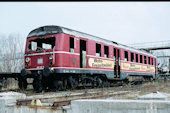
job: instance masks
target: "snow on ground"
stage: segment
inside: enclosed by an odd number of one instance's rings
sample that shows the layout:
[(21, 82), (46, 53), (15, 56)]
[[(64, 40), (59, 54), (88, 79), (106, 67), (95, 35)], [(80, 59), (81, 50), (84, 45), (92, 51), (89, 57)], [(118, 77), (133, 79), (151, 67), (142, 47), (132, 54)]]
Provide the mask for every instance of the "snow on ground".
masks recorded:
[(167, 100), (170, 95), (170, 94), (163, 93), (157, 92), (155, 93), (151, 93), (144, 95), (138, 97), (139, 100)]

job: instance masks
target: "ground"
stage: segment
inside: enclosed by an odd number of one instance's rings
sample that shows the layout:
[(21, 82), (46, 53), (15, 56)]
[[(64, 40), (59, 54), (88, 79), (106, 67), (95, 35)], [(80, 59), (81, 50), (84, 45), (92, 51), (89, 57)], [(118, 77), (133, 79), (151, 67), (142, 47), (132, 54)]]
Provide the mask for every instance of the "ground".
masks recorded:
[[(125, 84), (122, 86), (118, 86), (106, 88), (89, 89), (73, 90), (52, 92), (46, 92), (38, 93), (34, 93), (32, 89), (31, 88), (25, 91), (20, 91), (17, 89), (11, 91), (16, 91), (21, 93), (25, 93), (28, 97), (29, 96), (37, 95), (37, 97), (41, 96), (40, 97), (52, 95), (60, 96), (70, 94), (84, 93), (93, 92), (107, 92), (112, 93), (122, 91), (128, 91), (129, 93), (122, 95), (115, 95), (110, 98), (117, 99), (134, 99), (138, 97), (139, 96), (144, 95), (150, 93), (156, 92), (169, 93), (170, 95), (170, 81), (168, 78), (166, 81), (163, 79), (159, 79), (152, 82), (148, 82), (140, 84), (134, 85), (129, 85)], [(7, 91), (9, 90), (5, 90), (3, 91)]]

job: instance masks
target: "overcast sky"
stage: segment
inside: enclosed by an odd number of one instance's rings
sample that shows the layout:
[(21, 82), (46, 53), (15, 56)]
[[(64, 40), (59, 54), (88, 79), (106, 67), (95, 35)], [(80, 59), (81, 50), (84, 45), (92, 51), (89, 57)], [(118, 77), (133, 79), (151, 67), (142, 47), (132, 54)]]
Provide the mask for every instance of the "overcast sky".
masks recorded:
[(159, 41), (170, 40), (170, 2), (0, 2), (0, 35), (7, 35), (11, 33), (17, 33), (21, 34), (25, 39), (30, 31), (38, 27), (46, 25), (57, 25), (69, 28), (90, 34), (103, 38), (118, 42), (124, 44), (129, 44), (145, 42), (150, 42)]

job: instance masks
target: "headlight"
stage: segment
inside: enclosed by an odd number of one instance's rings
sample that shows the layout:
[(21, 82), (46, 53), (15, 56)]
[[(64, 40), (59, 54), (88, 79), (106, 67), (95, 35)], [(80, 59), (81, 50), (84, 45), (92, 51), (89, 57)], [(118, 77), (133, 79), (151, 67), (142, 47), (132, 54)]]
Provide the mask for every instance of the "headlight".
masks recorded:
[(50, 68), (51, 71), (54, 71), (54, 68)]
[(30, 58), (28, 56), (26, 59), (26, 62), (29, 62), (30, 60)]

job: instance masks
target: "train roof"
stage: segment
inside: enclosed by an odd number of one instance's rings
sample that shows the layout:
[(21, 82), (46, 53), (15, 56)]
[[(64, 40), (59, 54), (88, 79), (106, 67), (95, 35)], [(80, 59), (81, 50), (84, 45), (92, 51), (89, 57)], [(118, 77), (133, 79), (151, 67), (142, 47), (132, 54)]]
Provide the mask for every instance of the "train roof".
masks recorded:
[(105, 43), (109, 45), (112, 45), (116, 47), (121, 48), (135, 52), (140, 53), (142, 53), (150, 56), (155, 57), (155, 56), (148, 52), (141, 50), (136, 49), (132, 47), (127, 46), (116, 42), (105, 39), (95, 36), (85, 33), (71, 29), (60, 26), (50, 25), (48, 26), (43, 26), (33, 30), (28, 34), (27, 38), (29, 38), (33, 36), (41, 36), (49, 34), (50, 36), (50, 34), (63, 33), (71, 35), (78, 37), (86, 38), (90, 40), (94, 40), (100, 42)]

